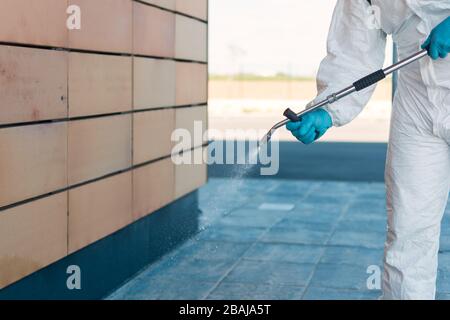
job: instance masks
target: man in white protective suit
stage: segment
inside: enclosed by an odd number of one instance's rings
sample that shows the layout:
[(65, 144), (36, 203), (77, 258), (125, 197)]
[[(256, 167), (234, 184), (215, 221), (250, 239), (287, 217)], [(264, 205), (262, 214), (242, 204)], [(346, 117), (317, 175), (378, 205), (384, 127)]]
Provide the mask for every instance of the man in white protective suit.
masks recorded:
[[(371, 0), (374, 9), (380, 16), (378, 27), (368, 22), (371, 5), (368, 0), (338, 0), (329, 33), (328, 44), (328, 54), (321, 64), (318, 76), (318, 101), (358, 79), (383, 67), (387, 34), (391, 34), (398, 48), (399, 59), (403, 59), (425, 48), (430, 55), (402, 69), (399, 74), (398, 86), (393, 106), (386, 172), (388, 228), (385, 246), (384, 271), (382, 286), (384, 299), (435, 299), (439, 243), (441, 222), (448, 198), (450, 181), (450, 60), (447, 55), (450, 51), (450, 0)], [(297, 139), (306, 144), (311, 143), (319, 138), (332, 126), (343, 126), (355, 118), (368, 102), (374, 90), (373, 87), (352, 95), (333, 104), (307, 114), (297, 123), (290, 122), (287, 127)]]

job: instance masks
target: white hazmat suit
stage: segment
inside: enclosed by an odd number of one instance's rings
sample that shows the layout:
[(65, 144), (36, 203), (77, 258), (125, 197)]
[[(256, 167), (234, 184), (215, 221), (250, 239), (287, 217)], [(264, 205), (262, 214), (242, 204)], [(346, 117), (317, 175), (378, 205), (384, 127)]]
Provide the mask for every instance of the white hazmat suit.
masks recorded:
[[(398, 85), (393, 107), (386, 173), (388, 227), (385, 251), (383, 282), (383, 299), (435, 299), (437, 263), (441, 221), (449, 194), (450, 178), (450, 58), (434, 61), (426, 57), (419, 62), (413, 63), (400, 71)], [(450, 0), (373, 0), (374, 11), (366, 0), (338, 0), (328, 38), (328, 54), (321, 64), (318, 76), (319, 100), (362, 77), (383, 67), (387, 34), (391, 34), (398, 48), (399, 59), (403, 59), (421, 50), (421, 46), (436, 25), (450, 16)], [(334, 126), (342, 126), (354, 119), (368, 102), (374, 90), (372, 86), (324, 108), (331, 114)], [(380, 17), (378, 26), (373, 20), (372, 12)]]

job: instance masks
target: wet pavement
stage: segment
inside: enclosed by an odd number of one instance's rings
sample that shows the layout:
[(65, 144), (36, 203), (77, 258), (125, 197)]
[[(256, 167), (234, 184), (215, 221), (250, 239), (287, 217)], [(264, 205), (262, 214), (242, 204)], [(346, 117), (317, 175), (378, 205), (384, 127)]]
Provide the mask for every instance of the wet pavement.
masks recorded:
[[(219, 300), (240, 299), (309, 299), (375, 299), (379, 297), (377, 270), (381, 268), (386, 225), (385, 202), (385, 191), (383, 183), (314, 181), (302, 181), (275, 179), (244, 179), (212, 178), (208, 184), (199, 190), (199, 205), (203, 214), (200, 218), (200, 231), (196, 236), (156, 263), (149, 266), (111, 295), (108, 299), (211, 299)], [(438, 293), (438, 299), (450, 299), (450, 208), (448, 206), (442, 228)]]

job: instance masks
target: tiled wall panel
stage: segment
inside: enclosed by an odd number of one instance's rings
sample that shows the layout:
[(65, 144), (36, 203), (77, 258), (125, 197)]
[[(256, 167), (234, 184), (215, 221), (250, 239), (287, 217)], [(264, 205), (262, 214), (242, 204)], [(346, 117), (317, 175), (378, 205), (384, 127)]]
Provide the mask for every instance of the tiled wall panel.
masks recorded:
[(144, 58), (134, 57), (134, 71), (133, 69), (134, 80), (133, 88), (134, 92), (134, 109), (142, 109), (166, 107), (170, 107), (175, 105), (176, 64), (174, 61), (157, 59)]
[(169, 109), (167, 110), (162, 110), (142, 112), (136, 113), (134, 116), (133, 149), (133, 160), (134, 164), (139, 164), (166, 156), (171, 154), (173, 144), (171, 140), (172, 133), (175, 128), (175, 109)]
[(151, 4), (164, 8), (171, 10), (175, 10), (176, 6), (176, 0), (143, 0), (143, 2)]
[(207, 166), (202, 160), (204, 157), (205, 149), (199, 148), (194, 150), (186, 152), (182, 155), (180, 157), (187, 160), (184, 164), (176, 165), (175, 170), (175, 197), (179, 198), (197, 189), (201, 186), (206, 183), (207, 179)]
[(70, 0), (70, 4), (77, 5), (81, 8), (81, 30), (74, 30), (69, 32), (69, 44), (70, 48), (98, 51), (116, 52), (123, 53), (131, 53), (132, 49), (132, 21), (133, 17), (132, 10), (132, 1), (128, 0)]
[(176, 105), (187, 105), (205, 103), (207, 100), (207, 65), (203, 64), (178, 62), (176, 66)]
[(191, 138), (191, 148), (200, 146), (207, 142), (207, 138), (205, 134), (205, 130), (207, 129), (207, 106), (202, 106), (198, 107), (186, 108), (181, 108), (176, 110), (176, 129), (185, 129), (189, 131)]
[(5, 42), (62, 47), (67, 46), (67, 40), (68, 30), (66, 26), (67, 13), (66, 15), (67, 4), (67, 0), (0, 0), (0, 41)]
[(176, 15), (176, 45), (175, 54), (176, 58), (180, 59), (205, 62), (207, 59), (207, 26), (205, 23), (180, 15)]
[(5, 124), (63, 118), (67, 116), (67, 53), (63, 52), (10, 46), (0, 46), (0, 125)]
[(184, 13), (191, 16), (196, 17), (203, 20), (207, 20), (208, 1), (206, 0), (176, 0), (176, 11)]
[(56, 123), (54, 124), (46, 124), (7, 128), (0, 129), (0, 207), (65, 188), (67, 180), (67, 172), (66, 168), (67, 158), (67, 123)]
[(133, 37), (133, 43), (134, 49), (132, 53), (144, 55), (162, 57), (174, 57), (175, 43), (175, 14), (154, 7), (139, 3), (134, 2)]
[(62, 258), (67, 254), (67, 193), (64, 192), (19, 206), (7, 210), (0, 213), (0, 289), (48, 265), (53, 262)]
[(131, 110), (132, 106), (132, 57), (113, 56), (96, 54), (74, 53), (69, 53), (69, 117), (75, 117), (100, 114), (105, 113), (112, 113)]
[[(140, 218), (150, 214), (205, 183), (206, 179), (206, 164), (201, 163), (176, 165), (171, 159), (174, 143), (170, 140), (174, 129), (179, 128), (194, 134), (194, 121), (202, 122), (201, 134), (193, 143), (201, 151), (203, 132), (207, 126), (206, 106), (197, 106), (207, 103), (207, 23), (198, 20), (207, 20), (207, 1), (147, 0), (1, 0), (0, 6), (0, 47), (0, 288), (10, 284), (29, 274), (114, 232)], [(68, 4), (81, 7), (81, 30), (66, 29)]]
[(76, 121), (69, 122), (68, 131), (68, 174), (69, 184), (72, 185), (96, 178), (128, 168), (131, 164), (131, 115), (117, 116)]
[(124, 227), (132, 222), (132, 173), (129, 171), (124, 173), (73, 189), (69, 191), (69, 219), (68, 230), (69, 239), (68, 244), (69, 253), (76, 251), (120, 229)]
[(168, 158), (133, 170), (133, 216), (135, 220), (145, 216), (155, 211), (168, 204), (174, 200), (175, 182), (175, 169), (172, 160)]

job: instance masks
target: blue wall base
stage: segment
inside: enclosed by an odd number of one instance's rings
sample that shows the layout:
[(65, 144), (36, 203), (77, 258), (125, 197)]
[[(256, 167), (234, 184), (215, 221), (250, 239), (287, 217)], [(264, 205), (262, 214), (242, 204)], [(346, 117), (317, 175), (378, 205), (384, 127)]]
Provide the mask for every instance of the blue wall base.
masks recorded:
[[(75, 299), (102, 299), (117, 288), (143, 268), (155, 261), (194, 235), (198, 230), (198, 219), (200, 212), (198, 208), (198, 196), (197, 191), (184, 197), (162, 209), (87, 247), (9, 286), (0, 291), (0, 299), (4, 300), (27, 299), (25, 300), (44, 299), (70, 300)], [(80, 266), (81, 272), (81, 290), (68, 290), (66, 283), (70, 274), (66, 273), (67, 268), (72, 265)]]

